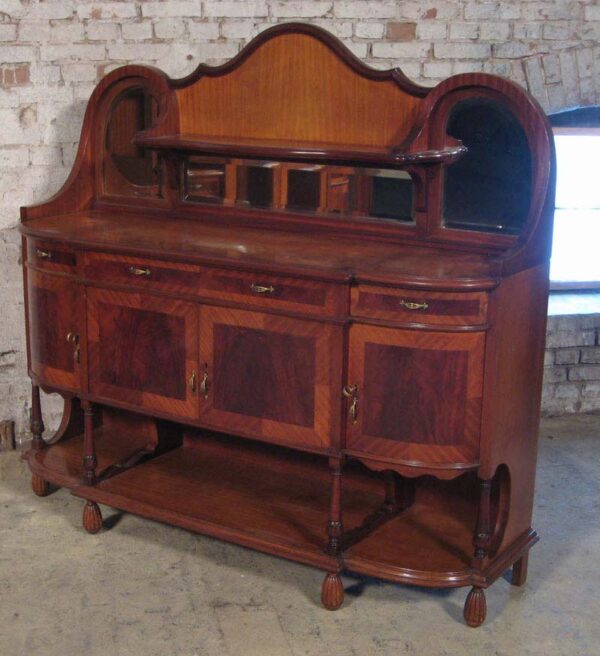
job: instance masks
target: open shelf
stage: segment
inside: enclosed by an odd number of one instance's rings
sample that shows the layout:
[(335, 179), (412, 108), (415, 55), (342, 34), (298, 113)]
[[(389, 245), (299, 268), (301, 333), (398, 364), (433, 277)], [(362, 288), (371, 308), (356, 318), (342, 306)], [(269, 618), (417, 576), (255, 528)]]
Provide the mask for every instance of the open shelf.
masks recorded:
[(467, 473), (461, 480), (441, 481), (426, 477), (417, 482), (415, 503), (409, 509), (377, 528), (363, 539), (344, 552), (344, 565), (350, 570), (399, 582), (431, 587), (452, 587), (471, 584), (471, 564), (474, 548), (472, 543), (476, 514), (476, 498), (470, 491), (468, 483), (472, 475)]
[[(99, 483), (96, 487), (80, 486), (73, 491), (78, 496), (122, 510), (332, 571), (339, 569), (339, 560), (324, 553), (331, 479), (325, 458), (237, 438), (199, 431), (185, 439), (182, 446)], [(343, 472), (344, 525), (349, 544), (343, 554), (344, 567), (357, 573), (373, 574), (392, 580), (422, 585), (449, 586), (466, 585), (469, 581), (475, 506), (470, 490), (468, 475), (461, 481), (439, 481), (429, 478), (418, 479), (415, 505), (394, 517), (386, 517), (381, 511), (384, 499), (382, 478), (357, 463), (350, 463)]]
[[(80, 487), (73, 492), (78, 496), (130, 512), (263, 551), (334, 571), (339, 567), (337, 559), (324, 553), (331, 481), (326, 458), (295, 452), (284, 448), (267, 446), (231, 437), (202, 432), (195, 437), (187, 437), (183, 446), (135, 467), (93, 487)], [(383, 486), (377, 477), (354, 472), (347, 477), (344, 492), (348, 507), (345, 520), (351, 525), (357, 525), (383, 503)]]
[(244, 137), (221, 137), (191, 134), (179, 134), (154, 136), (138, 133), (134, 138), (134, 143), (139, 146), (154, 149), (185, 151), (191, 151), (204, 154), (262, 159), (337, 162), (350, 162), (360, 164), (383, 166), (395, 166), (417, 164), (425, 165), (429, 164), (450, 163), (466, 152), (466, 148), (461, 145), (436, 150), (416, 151), (403, 151), (398, 148), (384, 148), (365, 145), (347, 145), (286, 140), (256, 139)]
[[(38, 451), (30, 451), (27, 456), (31, 470), (47, 481), (61, 487), (73, 488), (81, 484), (83, 473), (82, 459), (83, 455), (83, 435), (78, 435), (62, 441)], [(139, 448), (139, 444), (129, 439), (124, 435), (100, 426), (94, 432), (94, 440), (98, 464), (96, 472), (101, 472), (111, 466), (128, 458)]]

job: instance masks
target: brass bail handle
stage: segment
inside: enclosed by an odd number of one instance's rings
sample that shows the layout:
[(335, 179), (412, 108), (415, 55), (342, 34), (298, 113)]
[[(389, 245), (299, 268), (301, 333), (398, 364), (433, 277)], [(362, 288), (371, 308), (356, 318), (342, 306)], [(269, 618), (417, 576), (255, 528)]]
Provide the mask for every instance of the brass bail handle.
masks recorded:
[(399, 301), (400, 306), (410, 310), (424, 310), (429, 307), (427, 302), (419, 302), (407, 301), (403, 299)]
[(200, 386), (200, 390), (202, 395), (205, 400), (209, 397), (208, 391), (209, 387), (209, 381), (208, 366), (205, 362), (205, 368)]
[(251, 286), (251, 291), (258, 294), (271, 294), (275, 292), (275, 287), (271, 285), (267, 286), (259, 284), (253, 283)]
[(347, 398), (351, 399), (351, 404), (349, 410), (349, 414), (351, 418), (352, 424), (356, 424), (358, 420), (358, 385), (347, 385), (343, 387), (342, 392), (343, 396)]
[(80, 348), (79, 344), (80, 338), (79, 334), (72, 331), (67, 334), (66, 339), (67, 342), (73, 344), (75, 348), (74, 349), (73, 355), (75, 363), (80, 364)]
[(129, 271), (132, 275), (139, 276), (149, 276), (151, 275), (151, 271), (150, 269), (146, 267), (141, 268), (139, 267), (131, 266), (129, 267)]

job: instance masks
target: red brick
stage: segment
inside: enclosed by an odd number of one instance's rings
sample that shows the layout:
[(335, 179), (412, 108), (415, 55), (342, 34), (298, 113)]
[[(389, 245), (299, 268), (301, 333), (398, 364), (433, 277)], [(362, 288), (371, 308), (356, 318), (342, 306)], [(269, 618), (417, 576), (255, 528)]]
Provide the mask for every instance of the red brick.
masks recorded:
[(391, 22), (387, 24), (387, 38), (400, 41), (410, 41), (416, 39), (416, 23), (408, 22)]
[(23, 85), (29, 83), (29, 65), (24, 64), (16, 67), (15, 72), (15, 83), (18, 85)]

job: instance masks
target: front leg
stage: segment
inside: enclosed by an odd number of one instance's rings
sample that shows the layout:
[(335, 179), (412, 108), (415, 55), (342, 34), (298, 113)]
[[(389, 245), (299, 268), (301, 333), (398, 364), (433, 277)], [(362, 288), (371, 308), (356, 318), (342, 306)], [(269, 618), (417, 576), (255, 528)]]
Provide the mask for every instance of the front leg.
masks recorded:
[[(83, 481), (84, 485), (95, 485), (97, 478), (96, 473), (97, 461), (95, 449), (93, 430), (94, 416), (94, 406), (88, 401), (83, 401), (82, 405), (84, 413), (84, 430), (83, 453)], [(83, 525), (85, 530), (89, 533), (94, 534), (100, 531), (102, 527), (102, 517), (100, 509), (97, 503), (90, 501), (86, 501), (83, 512)]]
[(94, 485), (96, 482), (96, 473), (97, 461), (95, 449), (93, 430), (94, 410), (93, 404), (88, 401), (83, 401), (82, 405), (84, 413), (84, 429), (83, 452), (83, 485)]
[[(332, 556), (336, 556), (340, 553), (343, 531), (341, 500), (341, 487), (343, 458), (330, 458), (329, 462), (332, 476), (332, 482), (329, 515), (327, 527), (328, 543), (325, 551)], [(322, 585), (321, 598), (324, 607), (329, 610), (336, 610), (343, 604), (344, 592), (339, 570), (335, 571), (327, 573)]]

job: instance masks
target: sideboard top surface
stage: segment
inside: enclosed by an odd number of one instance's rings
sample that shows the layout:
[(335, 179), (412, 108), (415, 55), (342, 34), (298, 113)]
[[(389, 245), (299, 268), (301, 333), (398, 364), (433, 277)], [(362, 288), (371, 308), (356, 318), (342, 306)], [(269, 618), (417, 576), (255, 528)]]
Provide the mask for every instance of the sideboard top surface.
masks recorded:
[(264, 268), (311, 277), (342, 281), (353, 279), (357, 281), (422, 286), (432, 285), (438, 288), (490, 288), (497, 284), (492, 259), (483, 255), (424, 247), (321, 235), (317, 238), (312, 233), (265, 229), (257, 227), (218, 225), (186, 219), (167, 219), (141, 214), (129, 214), (116, 211), (91, 211), (33, 219), (20, 227), (24, 234), (42, 239), (54, 239), (84, 248), (138, 253), (158, 257), (168, 257), (200, 263), (235, 266), (241, 268)]

